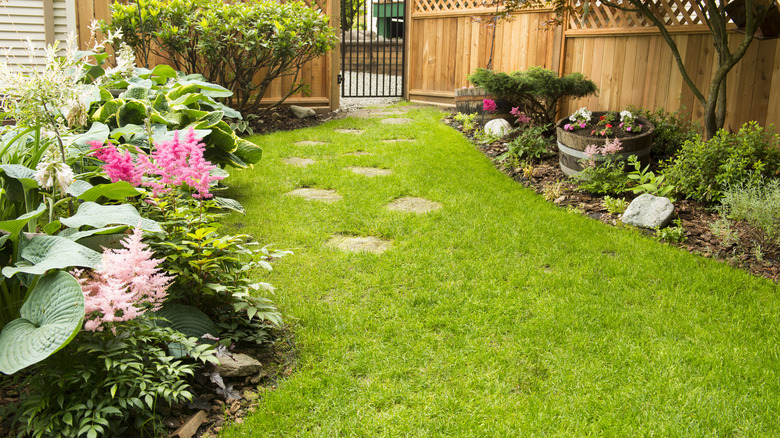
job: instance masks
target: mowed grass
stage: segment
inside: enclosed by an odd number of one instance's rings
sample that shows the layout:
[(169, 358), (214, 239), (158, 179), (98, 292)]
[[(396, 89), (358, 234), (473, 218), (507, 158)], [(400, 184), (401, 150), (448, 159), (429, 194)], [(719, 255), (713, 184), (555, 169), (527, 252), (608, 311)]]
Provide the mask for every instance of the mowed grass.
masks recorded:
[[(582, 436), (744, 437), (780, 436), (780, 343), (778, 286), (721, 264), (657, 242), (637, 232), (611, 227), (558, 208), (506, 177), (456, 131), (440, 123), (444, 114), (434, 109), (414, 109), (404, 116), (415, 119), (412, 125), (384, 125), (377, 120), (342, 119), (314, 128), (251, 138), (264, 148), (265, 158), (254, 169), (232, 172), (229, 195), (241, 201), (249, 213), (231, 217), (225, 224), (295, 254), (276, 261), (274, 272), (262, 278), (278, 287), (273, 298), (292, 326), (300, 355), (295, 372), (272, 391), (265, 391), (256, 411), (242, 423), (224, 430), (221, 437), (306, 436), (469, 437)], [(375, 236), (393, 240), (392, 249), (382, 255), (344, 253), (325, 244), (333, 234)], [(385, 210), (386, 204), (401, 196), (418, 196), (443, 204), (439, 211), (422, 215)], [(337, 190), (344, 198), (331, 205), (283, 195), (301, 186)], [(393, 175), (370, 178), (352, 173), (347, 166), (373, 166), (392, 169)], [(318, 161), (304, 170), (281, 162), (289, 156), (312, 158)], [(362, 135), (333, 133), (334, 128), (366, 129)], [(392, 138), (416, 138), (416, 143), (381, 143)], [(319, 146), (294, 145), (303, 139), (328, 142)], [(359, 150), (373, 154), (364, 156), (344, 155)]]

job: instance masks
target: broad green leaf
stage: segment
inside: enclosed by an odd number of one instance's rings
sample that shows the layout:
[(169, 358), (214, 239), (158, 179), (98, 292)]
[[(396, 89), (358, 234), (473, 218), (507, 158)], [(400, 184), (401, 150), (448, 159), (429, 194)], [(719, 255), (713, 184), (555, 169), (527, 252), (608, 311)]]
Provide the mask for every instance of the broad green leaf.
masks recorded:
[(102, 106), (93, 114), (92, 119), (95, 121), (105, 124), (109, 124), (113, 117), (114, 122), (116, 119), (115, 117), (120, 107), (122, 107), (125, 103), (125, 101), (121, 99), (114, 99), (107, 102)]
[(233, 199), (229, 198), (217, 197), (213, 197), (218, 207), (238, 212), (244, 215), (246, 212), (243, 206), (237, 201)]
[(196, 93), (198, 92), (198, 86), (193, 83), (187, 83), (175, 88), (166, 94), (168, 99), (173, 102), (180, 98), (189, 94)]
[(120, 98), (131, 100), (143, 100), (148, 98), (149, 88), (136, 84), (131, 84), (128, 89), (119, 95)]
[(164, 94), (160, 93), (154, 99), (152, 103), (152, 108), (157, 111), (162, 112), (167, 112), (170, 108), (169, 104)]
[(183, 85), (183, 86), (193, 84), (197, 86), (201, 91), (204, 95), (218, 98), (229, 97), (233, 95), (233, 92), (226, 88), (219, 85), (199, 80), (183, 80), (179, 82)]
[(81, 287), (74, 277), (62, 271), (56, 271), (40, 278), (20, 310), (20, 317), (6, 325), (0, 334), (0, 372), (10, 375), (28, 366), (41, 361), (65, 346), (74, 338), (81, 328), (84, 315), (84, 297)]
[(0, 230), (8, 231), (14, 240), (29, 221), (42, 215), (46, 210), (45, 204), (40, 204), (35, 211), (29, 212), (12, 220), (0, 221)]
[(102, 197), (111, 200), (122, 200), (131, 197), (135, 197), (142, 193), (126, 181), (117, 181), (119, 182), (104, 184), (100, 184), (89, 189), (75, 196), (79, 199), (86, 201), (95, 201)]
[(73, 181), (66, 191), (66, 193), (74, 197), (78, 197), (80, 195), (93, 187), (93, 185), (86, 181), (77, 179)]
[(200, 338), (206, 334), (210, 334), (215, 337), (218, 333), (218, 329), (208, 316), (196, 307), (182, 304), (166, 304), (159, 311), (154, 312), (154, 316), (163, 318), (168, 321), (157, 320), (155, 324), (162, 327), (170, 327), (182, 333), (188, 337), (193, 337)]
[(106, 227), (108, 225), (127, 225), (133, 227), (139, 227), (146, 231), (159, 232), (163, 231), (158, 223), (150, 219), (142, 218), (138, 212), (133, 206), (128, 204), (116, 205), (100, 205), (93, 202), (85, 202), (80, 205), (76, 214), (68, 218), (62, 218), (61, 222), (65, 225), (72, 228), (78, 228), (82, 226), (90, 226), (96, 228)]
[(148, 107), (141, 101), (134, 100), (132, 101), (128, 101), (117, 110), (117, 122), (120, 127), (130, 124), (135, 125), (143, 126), (145, 120), (148, 116)]
[(105, 143), (109, 136), (109, 127), (103, 123), (96, 122), (93, 123), (88, 132), (82, 134), (65, 137), (68, 143), (77, 147), (83, 151), (89, 151), (91, 147), (89, 144), (90, 142), (97, 141), (101, 143)]
[(139, 136), (145, 136), (147, 133), (143, 125), (137, 124), (127, 124), (118, 127), (112, 130), (110, 136), (114, 140), (120, 142), (123, 140), (127, 142), (131, 141), (134, 137)]
[(25, 166), (16, 164), (7, 164), (3, 165), (0, 165), (0, 170), (2, 170), (6, 176), (15, 179), (21, 183), (24, 190), (30, 190), (28, 189), (38, 188), (38, 184), (34, 177), (35, 171)]
[(237, 148), (233, 153), (247, 163), (252, 164), (256, 164), (261, 160), (262, 156), (262, 149), (255, 144), (244, 139), (238, 138), (236, 141)]
[(156, 80), (156, 78), (152, 78), (159, 84), (164, 84), (170, 78), (176, 78), (177, 74), (175, 70), (171, 66), (160, 64), (155, 67), (152, 71), (152, 75), (161, 78), (162, 82)]
[(241, 113), (227, 106), (222, 105), (218, 108), (224, 112), (224, 116), (228, 118), (237, 119), (242, 119), (242, 117)]
[(219, 126), (221, 123), (211, 128), (212, 130), (207, 139), (207, 143), (219, 152), (224, 153), (231, 153), (235, 151), (237, 147), (236, 142), (237, 138), (229, 127), (226, 130)]
[(36, 275), (40, 275), (51, 269), (64, 269), (76, 266), (94, 268), (99, 267), (101, 260), (101, 254), (69, 239), (58, 236), (39, 235), (32, 238), (23, 248), (20, 255), (25, 264), (18, 263), (16, 267), (5, 267), (2, 271), (3, 275), (9, 278), (19, 272)]

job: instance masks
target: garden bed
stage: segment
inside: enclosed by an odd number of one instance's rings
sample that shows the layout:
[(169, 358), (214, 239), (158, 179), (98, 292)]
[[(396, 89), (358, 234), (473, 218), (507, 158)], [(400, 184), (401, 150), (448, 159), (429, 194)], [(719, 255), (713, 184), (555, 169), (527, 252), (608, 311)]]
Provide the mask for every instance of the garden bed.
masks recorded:
[[(690, 200), (675, 201), (675, 219), (679, 219), (685, 231), (686, 242), (670, 244), (705, 257), (719, 260), (758, 276), (764, 277), (777, 282), (780, 278), (780, 251), (762, 248), (754, 242), (756, 231), (745, 223), (732, 221), (731, 230), (733, 234), (730, 238), (724, 239), (714, 234), (710, 225), (720, 219), (719, 215), (698, 202)], [(507, 167), (494, 160), (507, 151), (506, 142), (497, 141), (487, 144), (480, 143), (471, 135), (467, 135), (481, 152), (496, 162), (496, 167), (516, 181), (532, 189), (560, 207), (575, 210), (589, 217), (611, 225), (622, 226), (619, 215), (610, 214), (604, 206), (603, 196), (591, 194), (578, 189), (571, 179), (562, 172), (558, 164), (557, 152), (533, 167), (532, 172), (530, 168), (514, 167)], [(444, 119), (446, 123), (460, 131), (460, 124), (454, 121), (453, 114)], [(630, 193), (621, 195), (629, 202), (637, 196)], [(649, 235), (655, 235), (653, 230), (640, 230)]]

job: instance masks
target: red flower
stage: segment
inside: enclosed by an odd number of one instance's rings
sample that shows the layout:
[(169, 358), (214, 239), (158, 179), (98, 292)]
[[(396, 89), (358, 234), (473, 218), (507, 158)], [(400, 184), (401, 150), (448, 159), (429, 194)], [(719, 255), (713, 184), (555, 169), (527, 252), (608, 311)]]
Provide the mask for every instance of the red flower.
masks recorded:
[(607, 128), (611, 128), (614, 127), (610, 124), (607, 124), (606, 126)]
[(595, 135), (596, 131), (594, 130), (592, 130), (591, 135)]
[(604, 120), (605, 118), (605, 116), (600, 116), (600, 120)]

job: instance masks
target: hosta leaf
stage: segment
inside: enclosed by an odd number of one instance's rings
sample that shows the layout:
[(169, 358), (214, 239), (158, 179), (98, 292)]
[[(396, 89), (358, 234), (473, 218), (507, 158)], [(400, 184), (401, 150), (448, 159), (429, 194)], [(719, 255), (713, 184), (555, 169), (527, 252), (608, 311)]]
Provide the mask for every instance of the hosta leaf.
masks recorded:
[(157, 321), (156, 324), (163, 327), (170, 327), (182, 333), (188, 337), (200, 338), (207, 333), (215, 337), (218, 333), (218, 329), (208, 316), (200, 310), (192, 306), (181, 304), (167, 304), (153, 315), (163, 318), (168, 321)]
[(13, 239), (19, 234), (29, 221), (42, 215), (46, 210), (45, 204), (40, 204), (38, 208), (35, 211), (29, 212), (12, 220), (0, 221), (0, 229), (9, 232)]
[(58, 236), (41, 235), (33, 237), (23, 248), (20, 255), (23, 260), (30, 265), (24, 265), (20, 264), (15, 267), (4, 267), (1, 273), (9, 278), (18, 272), (37, 275), (41, 275), (50, 269), (63, 269), (76, 266), (94, 268), (99, 267), (101, 260), (101, 254), (69, 239)]
[(229, 210), (235, 211), (242, 214), (246, 214), (246, 211), (240, 202), (230, 198), (216, 197), (214, 199), (218, 207)]
[(92, 116), (93, 120), (105, 124), (109, 124), (112, 118), (116, 121), (115, 116), (120, 108), (125, 104), (124, 100), (120, 99), (114, 99), (107, 102), (96, 111)]
[(239, 157), (245, 162), (251, 164), (256, 164), (261, 160), (262, 156), (262, 149), (255, 144), (243, 139), (238, 138), (236, 142), (237, 147), (233, 154)]
[(141, 101), (134, 100), (126, 103), (117, 110), (117, 122), (119, 127), (124, 126), (129, 124), (143, 126), (145, 120), (148, 116), (148, 107)]
[(20, 310), (21, 317), (7, 324), (0, 335), (0, 373), (12, 374), (28, 366), (45, 359), (69, 343), (80, 330), (84, 315), (84, 297), (81, 287), (73, 276), (61, 271), (56, 271), (40, 278)]
[(160, 64), (153, 69), (151, 73), (155, 77), (151, 79), (160, 84), (164, 84), (170, 78), (175, 78), (177, 75), (176, 71), (170, 66), (162, 64)]
[(182, 80), (179, 82), (183, 85), (189, 85), (194, 84), (200, 89), (203, 94), (207, 96), (220, 98), (224, 97), (228, 97), (232, 96), (233, 92), (222, 86), (200, 80)]
[[(129, 183), (125, 181), (119, 181), (115, 183), (102, 184), (92, 187), (78, 194), (71, 194), (79, 199), (86, 201), (95, 201), (102, 197), (111, 200), (122, 200), (131, 197), (139, 196), (141, 193)], [(71, 193), (71, 189), (69, 188), (67, 193)]]
[(116, 205), (100, 205), (93, 202), (85, 202), (80, 205), (76, 214), (68, 218), (62, 218), (61, 221), (64, 225), (73, 228), (77, 228), (87, 225), (96, 228), (106, 227), (108, 225), (126, 225), (134, 227), (139, 227), (146, 231), (159, 232), (163, 231), (158, 223), (150, 219), (142, 218), (138, 212), (133, 206), (128, 204)]
[(131, 84), (124, 92), (119, 95), (120, 98), (127, 99), (136, 99), (140, 100), (147, 99), (149, 92), (149, 88), (138, 84)]
[(2, 170), (7, 177), (12, 178), (20, 182), (25, 190), (33, 189), (38, 187), (38, 184), (34, 178), (35, 171), (25, 166), (16, 164), (6, 164), (4, 165), (0, 165), (0, 170)]
[(89, 151), (91, 147), (88, 143), (96, 141), (103, 143), (108, 139), (110, 131), (108, 126), (99, 122), (95, 122), (86, 133), (66, 137), (68, 143), (77, 147), (83, 151)]

